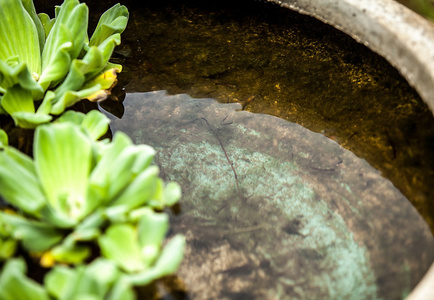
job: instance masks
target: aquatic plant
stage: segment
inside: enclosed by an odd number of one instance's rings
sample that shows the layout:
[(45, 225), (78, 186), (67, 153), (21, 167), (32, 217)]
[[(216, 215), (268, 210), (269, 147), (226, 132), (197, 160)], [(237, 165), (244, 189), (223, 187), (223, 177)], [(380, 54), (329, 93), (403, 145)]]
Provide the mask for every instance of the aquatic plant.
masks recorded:
[(88, 7), (77, 0), (65, 0), (63, 4), (55, 8), (55, 17), (51, 19), (48, 15), (43, 13), (37, 14), (32, 0), (0, 0), (0, 38), (2, 42), (0, 46), (0, 113), (10, 115), (17, 126), (24, 128), (34, 128), (40, 124), (46, 123), (52, 120), (52, 115), (58, 115), (78, 101), (85, 98), (94, 101), (105, 98), (116, 79), (116, 73), (121, 72), (122, 66), (108, 62), (115, 46), (120, 44), (120, 35), (126, 27), (129, 15), (126, 7), (118, 4), (109, 9), (102, 15), (92, 36), (88, 39)]
[[(35, 131), (33, 151), (34, 159), (7, 145), (7, 136), (0, 130), (0, 195), (15, 209), (0, 211), (0, 259), (9, 259), (0, 275), (0, 299), (28, 299), (20, 297), (25, 289), (29, 296), (35, 290), (40, 290), (40, 299), (46, 299), (46, 292), (58, 299), (72, 299), (81, 295), (93, 295), (99, 299), (107, 299), (95, 292), (108, 291), (112, 285), (114, 289), (128, 289), (135, 285), (145, 285), (158, 278), (175, 272), (182, 259), (184, 244), (184, 236), (176, 235), (163, 247), (169, 223), (168, 215), (161, 211), (179, 200), (181, 193), (179, 185), (173, 182), (165, 183), (158, 176), (158, 167), (152, 164), (155, 151), (150, 146), (133, 144), (130, 138), (121, 132), (115, 134), (112, 141), (98, 140), (107, 132), (109, 121), (102, 113), (94, 110), (85, 115), (69, 110), (54, 122), (38, 126)], [(26, 277), (24, 261), (18, 259), (10, 260), (15, 254), (17, 246), (25, 250), (44, 267), (54, 267), (45, 278), (45, 289)], [(89, 286), (93, 281), (104, 286), (100, 288)], [(74, 268), (58, 265), (58, 263), (78, 266)], [(71, 290), (70, 283), (75, 281), (78, 286)], [(99, 268), (106, 270), (100, 279)], [(99, 256), (89, 265), (84, 264)], [(98, 251), (93, 250), (96, 244)]]

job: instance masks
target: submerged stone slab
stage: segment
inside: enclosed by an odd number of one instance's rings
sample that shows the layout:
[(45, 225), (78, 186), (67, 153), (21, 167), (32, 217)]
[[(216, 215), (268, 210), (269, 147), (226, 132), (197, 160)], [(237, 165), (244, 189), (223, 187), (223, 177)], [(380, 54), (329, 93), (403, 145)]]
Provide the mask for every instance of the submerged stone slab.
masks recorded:
[(186, 283), (191, 299), (398, 299), (408, 294), (420, 280), (434, 259), (434, 240), (427, 225), (406, 198), (386, 179), (367, 163), (328, 138), (276, 117), (239, 111), (239, 104), (220, 104), (211, 99), (193, 99), (187, 95), (170, 96), (161, 92), (126, 94), (127, 109), (123, 120), (113, 119), (111, 130), (122, 130), (131, 136), (136, 143), (147, 143), (158, 151), (156, 159), (164, 178), (179, 182), (183, 188), (180, 214), (172, 217), (173, 232), (183, 232), (187, 238), (186, 257), (177, 275)]

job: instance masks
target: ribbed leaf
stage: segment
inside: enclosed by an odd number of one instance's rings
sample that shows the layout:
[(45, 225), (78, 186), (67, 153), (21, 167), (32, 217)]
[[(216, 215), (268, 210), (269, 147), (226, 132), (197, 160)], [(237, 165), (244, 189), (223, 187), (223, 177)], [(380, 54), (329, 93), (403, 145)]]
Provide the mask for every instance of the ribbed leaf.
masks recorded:
[(76, 125), (80, 127), (88, 134), (91, 139), (96, 140), (102, 136), (107, 132), (110, 121), (106, 116), (97, 110), (92, 110), (86, 114), (70, 110), (62, 114), (55, 122), (68, 122)]
[[(45, 91), (48, 89), (53, 81), (57, 82), (64, 78), (68, 71), (71, 61), (70, 52), (73, 46), (72, 41), (73, 39), (70, 32), (64, 24), (57, 25), (57, 27), (53, 26), (46, 43), (42, 55), (42, 73), (39, 79), (39, 83)], [(53, 33), (55, 29), (57, 31)], [(56, 36), (55, 38), (51, 36)]]
[(181, 197), (182, 193), (181, 188), (179, 184), (175, 182), (170, 182), (165, 186), (164, 191), (164, 204), (169, 207), (173, 205), (177, 202), (178, 202)]
[(159, 278), (169, 275), (174, 274), (178, 268), (183, 258), (184, 252), (185, 242), (185, 238), (180, 235), (176, 235), (166, 244), (162, 252), (155, 265), (151, 268), (137, 274), (130, 274), (126, 275), (126, 279), (133, 285), (146, 285)]
[(0, 85), (3, 91), (7, 90), (6, 89), (15, 85), (18, 85), (24, 89), (32, 91), (36, 99), (42, 98), (43, 90), (39, 84), (35, 81), (26, 64), (18, 61), (18, 57), (11, 57), (6, 61), (2, 61), (0, 58)]
[(97, 189), (103, 193), (104, 193), (106, 201), (111, 200), (108, 196), (107, 197), (111, 182), (110, 179), (110, 174), (113, 169), (113, 163), (119, 155), (124, 149), (132, 144), (131, 139), (125, 134), (121, 132), (117, 132), (114, 136), (112, 142), (104, 149), (96, 166), (93, 170), (91, 174), (90, 181), (90, 185), (91, 189)]
[(169, 219), (167, 214), (163, 213), (154, 213), (151, 209), (140, 218), (138, 225), (138, 231), (142, 257), (146, 267), (148, 267), (153, 263), (160, 253), (161, 247), (169, 227)]
[(69, 110), (65, 112), (54, 122), (68, 122), (74, 124), (78, 126), (81, 126), (81, 124), (85, 116), (83, 113), (71, 110)]
[[(56, 10), (56, 20), (48, 35), (42, 56), (42, 67), (44, 74), (47, 69), (51, 69), (51, 65), (56, 64), (55, 58), (58, 56), (57, 52), (61, 49), (60, 45), (63, 45), (66, 41), (72, 43), (68, 49), (62, 48), (67, 51), (70, 61), (78, 56), (87, 37), (88, 11), (86, 4), (80, 4), (78, 0), (65, 0), (63, 4)], [(65, 69), (64, 74), (69, 70)]]
[(107, 131), (109, 127), (110, 120), (103, 114), (100, 112), (96, 110), (92, 110), (86, 114), (81, 125), (85, 130), (88, 135), (93, 139), (96, 140), (103, 136)]
[[(57, 266), (50, 272), (46, 276), (44, 280), (47, 290), (59, 300), (100, 299), (106, 299), (106, 296), (110, 288), (119, 278), (120, 272), (112, 262), (101, 258), (98, 258), (90, 264), (86, 266), (81, 266), (73, 269), (63, 266)], [(119, 298), (115, 300), (122, 300)]]
[(41, 251), (46, 251), (54, 245), (60, 242), (62, 238), (62, 233), (56, 229), (45, 223), (34, 221), (29, 220), (17, 215), (8, 214), (0, 211), (0, 218), (2, 218), (3, 222), (8, 225), (11, 229), (11, 234), (15, 239), (20, 241), (27, 250), (40, 252)]
[(102, 15), (92, 36), (89, 43), (90, 46), (99, 45), (110, 36), (117, 33), (121, 33), (125, 30), (128, 20), (129, 14), (127, 8), (124, 6), (120, 6), (120, 4), (116, 4)]
[(38, 37), (39, 43), (40, 52), (38, 55), (40, 56), (45, 43), (46, 36), (45, 35), (44, 28), (36, 12), (34, 5), (33, 0), (21, 0), (23, 6), (26, 10), (34, 23), (38, 33)]
[(101, 69), (104, 67), (102, 53), (95, 47), (91, 47), (83, 59), (76, 59), (72, 61), (69, 72), (63, 83), (55, 90), (56, 98), (58, 98), (68, 91), (77, 91), (84, 83), (85, 79), (85, 75), (89, 72), (95, 69)]
[(52, 295), (56, 297), (56, 299), (65, 299), (64, 295), (75, 279), (76, 275), (76, 271), (65, 266), (55, 266), (44, 278), (44, 284), (48, 292)]
[(85, 259), (89, 257), (91, 253), (90, 248), (86, 246), (77, 245), (77, 244), (71, 246), (67, 246), (62, 244), (53, 248), (50, 253), (55, 262), (67, 264), (78, 264), (83, 263)]
[(136, 229), (131, 224), (117, 224), (109, 226), (105, 234), (100, 237), (98, 241), (102, 252), (105, 257), (116, 262), (118, 266), (128, 272), (136, 272), (144, 269), (144, 265), (142, 261), (141, 254), (138, 242)]
[(7, 261), (4, 267), (0, 277), (0, 299), (26, 300), (30, 299), (35, 300), (50, 300), (49, 296), (43, 287), (36, 282), (28, 278), (25, 274), (26, 268), (24, 260), (20, 258), (18, 258)]
[[(103, 258), (98, 258), (91, 263), (86, 269), (85, 273), (87, 277), (95, 279), (98, 284), (98, 295), (102, 296), (106, 295), (110, 287), (114, 282), (118, 280), (120, 274), (119, 270), (113, 262)], [(100, 297), (102, 299), (106, 298)]]
[[(103, 71), (107, 65), (110, 58), (111, 58), (114, 48), (121, 43), (121, 41), (120, 34), (116, 34), (111, 36), (107, 39), (100, 45), (97, 47), (93, 46), (89, 48), (91, 49), (96, 48), (99, 52), (101, 54), (102, 60), (101, 67), (98, 69), (91, 70), (91, 72), (88, 72), (87, 77), (86, 75), (86, 80), (89, 80), (99, 75), (101, 71)], [(119, 69), (120, 73), (121, 69)]]
[(59, 209), (56, 209), (48, 205), (42, 208), (40, 212), (40, 219), (44, 220), (44, 222), (53, 226), (53, 227), (67, 229), (74, 227), (77, 224), (78, 220), (69, 217), (66, 212), (68, 208), (65, 208), (65, 211), (59, 211)]
[(9, 57), (18, 56), (20, 62), (26, 63), (31, 71), (37, 74), (41, 74), (40, 46), (38, 36), (38, 32), (34, 22), (29, 14), (23, 6), (21, 0), (0, 0), (0, 39), (1, 43), (0, 52), (0, 60), (6, 61)]
[(94, 86), (90, 88), (85, 90), (71, 91), (67, 91), (63, 94), (61, 96), (52, 106), (50, 113), (56, 115), (63, 113), (65, 109), (71, 106), (90, 95), (91, 95), (101, 90), (101, 86)]
[(135, 162), (133, 167), (131, 170), (132, 173), (136, 175), (140, 173), (150, 166), (153, 160), (156, 153), (156, 151), (150, 146), (141, 144), (136, 146), (137, 154)]
[(131, 169), (133, 168), (136, 157), (137, 152), (134, 146), (129, 146), (124, 149), (112, 162), (111, 170), (108, 173), (108, 198), (112, 199), (118, 195), (133, 179), (133, 175)]
[(0, 130), (0, 150), (6, 147), (7, 145), (8, 147), (8, 137), (5, 131), (1, 129)]
[(44, 13), (39, 13), (38, 16), (43, 27), (45, 36), (45, 40), (47, 38), (55, 22), (55, 18), (50, 19), (49, 15), (48, 15)]
[(78, 220), (84, 216), (88, 211), (89, 204), (86, 199), (87, 185), (89, 175), (92, 161), (92, 151), (89, 139), (76, 127), (66, 123), (57, 123), (49, 126), (41, 126), (37, 128), (35, 134), (34, 147), (35, 167), (41, 183), (50, 204), (54, 209), (67, 215), (74, 220)]
[(157, 166), (151, 166), (136, 177), (126, 188), (119, 197), (114, 200), (111, 204), (111, 206), (124, 205), (128, 206), (131, 209), (135, 208), (148, 202), (156, 191), (158, 187), (157, 183), (158, 175), (159, 171)]
[[(0, 261), (6, 260), (11, 258), (14, 255), (17, 248), (17, 241), (11, 238), (5, 238), (0, 236)], [(1, 223), (1, 219), (0, 221)]]
[(124, 276), (121, 276), (119, 280), (116, 281), (106, 300), (135, 300), (136, 298), (135, 294), (131, 286), (128, 282), (128, 281), (124, 279)]
[(36, 172), (34, 168), (33, 162), (30, 158), (19, 151), (9, 146), (0, 152), (0, 195), (9, 203), (27, 213), (35, 215), (38, 215), (41, 208), (46, 202), (45, 196), (42, 191), (38, 180), (36, 176)]

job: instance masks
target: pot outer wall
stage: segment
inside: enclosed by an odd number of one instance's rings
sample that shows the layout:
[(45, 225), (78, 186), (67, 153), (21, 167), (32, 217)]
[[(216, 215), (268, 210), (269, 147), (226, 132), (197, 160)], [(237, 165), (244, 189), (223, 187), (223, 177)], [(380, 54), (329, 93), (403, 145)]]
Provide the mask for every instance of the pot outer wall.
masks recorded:
[[(426, 20), (404, 6), (392, 0), (266, 0), (289, 8), (303, 14), (312, 16), (340, 30), (385, 58), (401, 73), (416, 90), (434, 114), (434, 24)], [(434, 299), (434, 263), (422, 281), (406, 299), (411, 300)]]

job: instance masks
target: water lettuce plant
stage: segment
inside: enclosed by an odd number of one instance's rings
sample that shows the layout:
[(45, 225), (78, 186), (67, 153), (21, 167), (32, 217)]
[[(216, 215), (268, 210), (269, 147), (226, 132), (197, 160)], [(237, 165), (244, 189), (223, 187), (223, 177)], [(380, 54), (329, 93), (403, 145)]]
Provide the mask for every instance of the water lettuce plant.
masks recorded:
[(78, 101), (85, 98), (94, 101), (105, 98), (116, 79), (116, 73), (121, 72), (122, 66), (108, 62), (115, 46), (120, 44), (120, 35), (126, 27), (129, 15), (126, 7), (118, 4), (111, 8), (102, 15), (94, 32), (90, 39), (87, 32), (88, 28), (88, 7), (77, 0), (65, 0), (63, 4), (55, 8), (55, 17), (51, 19), (48, 15), (43, 13), (37, 14), (32, 0), (0, 0), (0, 39), (2, 43), (0, 47), (0, 113), (10, 115), (17, 126), (24, 128), (34, 128), (40, 124), (46, 123), (52, 120), (52, 115), (58, 115)]
[[(98, 139), (107, 132), (109, 120), (103, 114), (94, 110), (85, 115), (69, 110), (54, 122), (38, 126), (35, 131), (33, 154), (33, 159), (8, 145), (7, 137), (0, 129), (0, 194), (15, 210), (0, 210), (0, 259), (7, 260), (0, 277), (0, 299), (29, 299), (20, 297), (25, 289), (29, 296), (39, 289), (40, 299), (50, 299), (43, 295), (49, 294), (57, 299), (73, 299), (84, 295), (97, 297), (88, 299), (119, 299), (105, 296), (112, 288), (120, 291), (130, 290), (131, 286), (148, 284), (158, 278), (175, 272), (183, 258), (184, 236), (176, 235), (163, 246), (169, 225), (168, 215), (161, 211), (166, 207), (175, 204), (181, 196), (180, 186), (173, 182), (165, 183), (158, 176), (158, 167), (151, 163), (156, 152), (148, 145), (134, 145), (129, 137), (118, 131), (111, 141)], [(15, 255), (17, 247), (24, 249), (44, 267), (54, 267), (45, 278), (45, 289), (25, 276), (25, 263), (19, 259), (11, 259)], [(99, 267), (106, 271), (100, 279)], [(77, 282), (77, 287), (71, 289), (70, 282)], [(98, 289), (90, 281), (103, 286)], [(73, 268), (64, 265), (78, 266)], [(96, 244), (98, 251), (94, 251)]]

